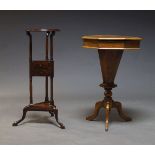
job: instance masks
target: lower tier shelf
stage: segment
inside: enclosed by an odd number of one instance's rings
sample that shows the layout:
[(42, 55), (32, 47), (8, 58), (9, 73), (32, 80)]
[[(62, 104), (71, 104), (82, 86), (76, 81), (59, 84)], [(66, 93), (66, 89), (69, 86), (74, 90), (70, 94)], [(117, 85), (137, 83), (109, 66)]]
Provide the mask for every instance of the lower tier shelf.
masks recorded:
[(59, 123), (58, 114), (58, 110), (54, 104), (55, 103), (53, 103), (49, 101), (48, 102), (46, 101), (44, 102), (43, 102), (27, 105), (29, 106), (24, 107), (23, 111), (23, 115), (21, 119), (13, 123), (12, 126), (18, 126), (18, 124), (24, 120), (26, 116), (26, 113), (29, 111), (45, 111), (49, 112), (51, 116), (55, 116), (56, 122), (60, 125), (58, 126), (62, 129), (65, 129), (65, 127), (60, 121)]

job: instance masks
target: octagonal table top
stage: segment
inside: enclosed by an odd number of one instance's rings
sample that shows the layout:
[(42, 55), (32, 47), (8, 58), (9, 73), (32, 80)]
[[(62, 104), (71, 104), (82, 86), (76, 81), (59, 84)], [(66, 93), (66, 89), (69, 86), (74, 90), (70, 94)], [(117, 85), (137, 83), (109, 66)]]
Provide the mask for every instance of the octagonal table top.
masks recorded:
[(115, 35), (85, 35), (87, 36), (82, 36), (83, 42), (83, 47), (85, 48), (89, 48), (106, 49), (139, 49), (140, 47), (140, 41), (143, 39), (140, 37), (127, 36)]

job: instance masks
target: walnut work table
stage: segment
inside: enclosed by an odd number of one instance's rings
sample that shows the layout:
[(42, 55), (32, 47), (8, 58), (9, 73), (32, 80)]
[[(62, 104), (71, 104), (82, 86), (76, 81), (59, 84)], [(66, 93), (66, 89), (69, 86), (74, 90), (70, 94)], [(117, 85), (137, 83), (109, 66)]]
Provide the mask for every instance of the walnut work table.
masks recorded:
[(105, 89), (104, 97), (103, 101), (100, 101), (96, 103), (94, 113), (86, 118), (86, 120), (92, 121), (93, 120), (97, 117), (99, 112), (101, 108), (105, 108), (105, 131), (108, 131), (109, 121), (109, 114), (112, 108), (116, 108), (120, 117), (124, 120), (127, 121), (131, 121), (131, 118), (124, 114), (122, 110), (122, 106), (121, 103), (112, 99), (112, 88), (116, 87), (117, 86), (114, 82), (118, 67), (124, 50), (135, 50), (140, 49), (140, 42), (143, 38), (126, 36), (112, 35), (92, 35), (88, 36), (84, 36), (82, 37), (83, 41), (83, 47), (86, 48), (93, 48), (98, 49), (99, 58), (100, 62), (101, 70), (103, 79), (103, 83), (99, 85)]
[[(55, 116), (56, 121), (61, 129), (65, 129), (65, 127), (58, 119), (58, 108), (57, 110), (55, 103), (54, 105), (53, 92), (53, 87), (54, 69), (53, 50), (53, 42), (54, 36), (57, 31), (59, 31), (59, 29), (46, 29), (30, 28), (32, 29), (27, 29), (26, 32), (29, 37), (29, 83), (30, 99), (30, 103), (28, 106), (24, 107), (23, 112), (22, 118), (14, 123), (13, 122), (13, 126), (17, 126), (20, 122), (24, 120), (28, 111), (42, 111), (49, 112), (51, 116)], [(45, 37), (45, 53), (44, 51), (45, 59), (43, 60), (33, 60), (32, 57), (32, 33), (44, 33)], [(45, 100), (42, 102), (37, 103), (33, 103), (33, 98), (32, 77), (37, 77), (35, 76), (45, 77)], [(49, 88), (49, 84), (48, 81), (50, 77), (50, 94), (49, 96), (49, 91), (48, 86)], [(50, 95), (50, 99), (49, 97)]]

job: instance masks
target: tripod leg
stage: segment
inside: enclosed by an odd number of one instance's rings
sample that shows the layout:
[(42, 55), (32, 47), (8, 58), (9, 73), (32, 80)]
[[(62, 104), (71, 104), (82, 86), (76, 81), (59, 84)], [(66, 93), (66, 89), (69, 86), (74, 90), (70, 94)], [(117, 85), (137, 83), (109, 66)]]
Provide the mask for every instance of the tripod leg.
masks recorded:
[(21, 119), (13, 123), (12, 126), (18, 126), (19, 123), (25, 119), (27, 111), (27, 107), (23, 109), (23, 115)]
[(106, 116), (105, 121), (105, 131), (108, 131), (109, 123), (109, 117), (110, 109), (110, 105), (108, 104), (106, 104), (105, 109)]
[(92, 121), (93, 120), (96, 118), (99, 112), (99, 111), (101, 107), (102, 109), (103, 105), (102, 101), (100, 101), (95, 104), (95, 109), (92, 115), (91, 115), (87, 117), (86, 116), (86, 120)]
[(65, 129), (65, 126), (61, 123), (59, 122), (58, 117), (58, 109), (55, 109), (54, 112), (56, 121), (60, 126), (61, 129)]
[(124, 120), (127, 121), (131, 121), (132, 119), (125, 114), (122, 109), (122, 106), (120, 102), (114, 102), (113, 104), (115, 108), (116, 108), (118, 112), (120, 117)]
[(55, 114), (51, 111), (49, 111), (49, 112), (52, 118), (54, 115)]

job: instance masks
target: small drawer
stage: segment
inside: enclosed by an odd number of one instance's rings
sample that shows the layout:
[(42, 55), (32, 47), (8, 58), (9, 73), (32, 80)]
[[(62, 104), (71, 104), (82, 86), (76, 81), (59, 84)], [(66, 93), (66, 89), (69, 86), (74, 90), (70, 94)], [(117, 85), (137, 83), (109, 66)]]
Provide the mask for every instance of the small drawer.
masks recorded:
[(52, 61), (32, 61), (31, 66), (30, 64), (31, 76), (54, 76), (54, 62)]

